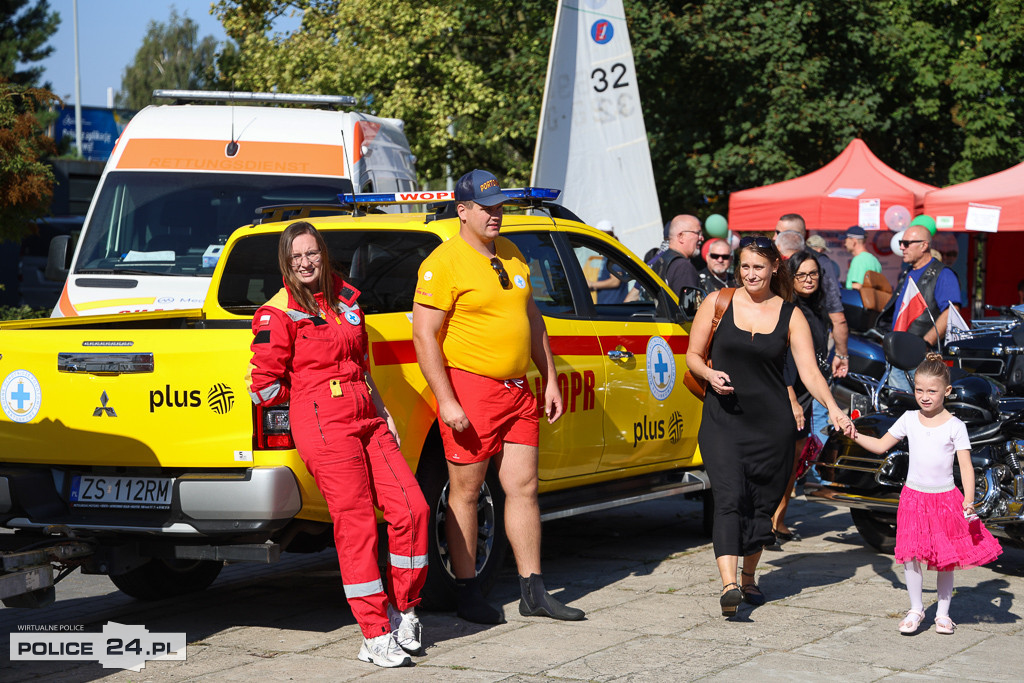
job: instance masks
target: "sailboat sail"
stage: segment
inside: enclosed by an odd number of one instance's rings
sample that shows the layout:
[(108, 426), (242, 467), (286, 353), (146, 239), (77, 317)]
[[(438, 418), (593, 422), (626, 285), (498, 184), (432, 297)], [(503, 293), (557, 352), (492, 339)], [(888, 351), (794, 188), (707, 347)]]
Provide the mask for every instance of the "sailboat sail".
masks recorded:
[(639, 256), (662, 241), (663, 228), (622, 0), (560, 0), (558, 4), (533, 167), (532, 185), (563, 189), (559, 201), (589, 224), (610, 219), (621, 242)]

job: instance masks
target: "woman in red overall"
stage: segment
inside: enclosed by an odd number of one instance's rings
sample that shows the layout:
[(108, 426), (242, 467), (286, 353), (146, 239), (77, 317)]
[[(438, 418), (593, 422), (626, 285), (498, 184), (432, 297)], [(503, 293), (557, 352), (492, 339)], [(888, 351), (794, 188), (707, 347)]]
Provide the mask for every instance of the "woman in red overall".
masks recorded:
[[(367, 336), (362, 312), (356, 302), (360, 293), (331, 270), (327, 247), (320, 233), (309, 223), (297, 221), (284, 230), (279, 243), (279, 261), (285, 287), (254, 314), (249, 390), (255, 404), (269, 406), (288, 401), (291, 431), (296, 447), (327, 503), (332, 519), (345, 594), (364, 639), (357, 658), (384, 667), (411, 665), (409, 654), (421, 652), (421, 627), (414, 610), (427, 574), (427, 529), (429, 508), (411, 470), (400, 452), (394, 421), (387, 411), (369, 373)], [(381, 509), (389, 526), (390, 560), (387, 573), (387, 593), (382, 582), (377, 557), (378, 538), (375, 506)]]

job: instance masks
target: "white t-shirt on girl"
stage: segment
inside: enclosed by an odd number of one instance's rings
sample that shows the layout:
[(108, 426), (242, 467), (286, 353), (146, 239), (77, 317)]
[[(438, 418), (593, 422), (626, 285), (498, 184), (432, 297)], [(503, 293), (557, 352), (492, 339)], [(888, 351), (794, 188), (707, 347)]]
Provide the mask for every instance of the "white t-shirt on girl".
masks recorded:
[(887, 432), (899, 440), (907, 436), (909, 443), (909, 464), (906, 484), (916, 490), (927, 492), (942, 492), (954, 489), (953, 464), (958, 450), (970, 450), (971, 446), (965, 424), (953, 415), (945, 422), (937, 426), (924, 426), (920, 420), (920, 411), (914, 410), (905, 412)]

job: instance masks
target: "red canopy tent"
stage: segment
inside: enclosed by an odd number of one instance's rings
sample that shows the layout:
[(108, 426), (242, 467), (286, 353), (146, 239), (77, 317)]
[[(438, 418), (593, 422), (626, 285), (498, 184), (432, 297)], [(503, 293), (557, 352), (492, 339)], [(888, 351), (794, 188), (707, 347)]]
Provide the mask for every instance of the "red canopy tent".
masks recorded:
[(925, 195), (937, 187), (907, 177), (890, 168), (875, 156), (861, 139), (855, 139), (834, 160), (818, 170), (797, 178), (766, 186), (732, 193), (729, 199), (729, 228), (734, 231), (754, 230), (771, 231), (780, 216), (789, 213), (801, 214), (810, 230), (840, 231), (859, 223), (860, 200), (880, 199), (880, 227), (884, 228), (884, 213), (892, 205), (903, 205), (914, 215), (922, 212)]
[[(945, 223), (952, 222), (951, 229), (964, 232), (967, 212), (970, 203), (1000, 208), (996, 232), (1017, 232), (1024, 231), (1024, 162), (1003, 171), (931, 192), (924, 199), (924, 213), (935, 217), (940, 226), (946, 229)], [(939, 217), (947, 217), (945, 222)]]
[[(925, 213), (935, 217), (941, 232), (953, 231), (964, 232), (969, 204), (977, 204), (986, 207), (998, 207), (998, 220), (994, 225), (995, 233), (969, 231), (976, 239), (971, 240), (972, 275), (984, 275), (971, 278), (972, 291), (976, 303), (1007, 305), (1019, 303), (1017, 285), (1024, 275), (1019, 256), (1024, 250), (1024, 162), (1003, 171), (929, 193), (924, 202)], [(982, 313), (977, 305), (974, 312), (976, 316)]]

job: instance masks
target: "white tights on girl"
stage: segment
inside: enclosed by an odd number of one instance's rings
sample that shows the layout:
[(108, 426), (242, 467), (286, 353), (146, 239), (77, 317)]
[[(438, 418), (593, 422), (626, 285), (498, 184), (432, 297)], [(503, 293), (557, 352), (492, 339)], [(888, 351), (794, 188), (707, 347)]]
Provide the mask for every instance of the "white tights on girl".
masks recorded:
[[(918, 561), (914, 559), (904, 564), (905, 570), (905, 579), (910, 598), (911, 610), (923, 613), (922, 589), (923, 585), (923, 573)], [(936, 618), (948, 617), (953, 589), (953, 571), (937, 571), (937, 589), (938, 601), (936, 613)]]

